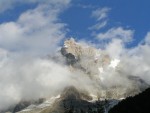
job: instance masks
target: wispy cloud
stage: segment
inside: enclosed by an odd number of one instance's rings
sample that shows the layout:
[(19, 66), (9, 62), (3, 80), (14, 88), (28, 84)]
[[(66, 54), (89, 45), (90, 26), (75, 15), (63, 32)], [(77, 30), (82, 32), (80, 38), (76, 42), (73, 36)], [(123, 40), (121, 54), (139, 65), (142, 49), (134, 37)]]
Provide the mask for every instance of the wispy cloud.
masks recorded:
[(99, 21), (108, 17), (108, 13), (110, 10), (110, 8), (105, 7), (103, 8), (98, 8), (98, 9), (93, 11), (92, 13), (92, 17), (96, 18), (97, 21)]
[(7, 10), (15, 8), (15, 6), (19, 5), (20, 4), (32, 3), (43, 4), (55, 4), (56, 6), (56, 4), (61, 6), (61, 4), (65, 4), (64, 5), (70, 2), (72, 0), (27, 0), (23, 1), (19, 0), (1, 0), (0, 3), (0, 13), (1, 13)]
[(86, 5), (87, 4), (77, 4), (77, 6), (82, 8), (85, 9), (92, 9), (96, 7), (90, 4)]
[(145, 40), (146, 44), (149, 44), (150, 46), (150, 32), (148, 32), (146, 36), (144, 42)]
[(107, 20), (106, 20), (102, 22), (100, 22), (88, 28), (90, 30), (98, 30), (106, 26), (107, 24)]
[(88, 28), (91, 30), (98, 30), (106, 26), (108, 21), (108, 14), (111, 9), (107, 7), (103, 7), (105, 8), (99, 8), (93, 11), (91, 15), (91, 17), (95, 18), (97, 22), (96, 24)]
[(96, 39), (97, 38), (100, 40), (105, 40), (120, 39), (124, 41), (124, 42), (128, 42), (132, 40), (134, 32), (134, 30), (126, 29), (125, 29), (122, 27), (118, 27), (116, 28), (112, 28), (108, 30), (108, 31), (104, 33), (100, 33), (96, 35)]

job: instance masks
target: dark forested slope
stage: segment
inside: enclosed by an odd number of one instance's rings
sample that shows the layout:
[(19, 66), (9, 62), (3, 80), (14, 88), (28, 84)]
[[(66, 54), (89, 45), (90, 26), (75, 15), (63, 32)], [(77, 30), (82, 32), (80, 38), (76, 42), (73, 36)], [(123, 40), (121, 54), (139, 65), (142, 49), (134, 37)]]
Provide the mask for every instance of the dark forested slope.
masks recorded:
[(137, 95), (133, 97), (129, 97), (124, 100), (120, 102), (119, 103), (119, 104), (112, 108), (109, 112), (110, 113), (150, 113), (150, 88), (148, 88), (148, 89)]

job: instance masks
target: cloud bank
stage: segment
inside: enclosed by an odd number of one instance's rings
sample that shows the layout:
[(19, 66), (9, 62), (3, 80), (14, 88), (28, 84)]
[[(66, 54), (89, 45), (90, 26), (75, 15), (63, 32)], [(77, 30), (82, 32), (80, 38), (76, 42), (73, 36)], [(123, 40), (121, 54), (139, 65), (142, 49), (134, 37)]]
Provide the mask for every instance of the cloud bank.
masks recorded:
[[(63, 80), (67, 80), (67, 76), (70, 73), (66, 71), (65, 67), (57, 64), (50, 60), (45, 60), (40, 58), (48, 54), (52, 54), (56, 51), (59, 46), (59, 43), (65, 38), (66, 32), (66, 24), (61, 22), (58, 17), (65, 9), (69, 7), (70, 0), (47, 0), (43, 1), (39, 0), (31, 0), (23, 1), (17, 0), (9, 1), (11, 0), (0, 1), (1, 12), (15, 7), (16, 5), (26, 3), (38, 3), (37, 7), (34, 9), (30, 9), (22, 13), (16, 21), (7, 22), (0, 24), (0, 82), (0, 89), (1, 87), (0, 96), (0, 110), (8, 107), (18, 102), (23, 99), (33, 99), (49, 95), (50, 91), (52, 95), (55, 89), (56, 92), (55, 86), (59, 84), (62, 88), (67, 83)], [(52, 80), (47, 80), (53, 76)], [(62, 78), (62, 74), (66, 76)], [(55, 72), (57, 68), (57, 72)], [(63, 83), (61, 86), (61, 82)]]

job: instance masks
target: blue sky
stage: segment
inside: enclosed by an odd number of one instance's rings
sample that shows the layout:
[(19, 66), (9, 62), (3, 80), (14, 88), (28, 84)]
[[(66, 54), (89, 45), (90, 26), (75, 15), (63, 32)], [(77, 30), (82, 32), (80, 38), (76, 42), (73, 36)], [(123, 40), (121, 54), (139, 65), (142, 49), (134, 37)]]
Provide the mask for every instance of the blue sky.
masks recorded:
[[(66, 38), (73, 37), (76, 39), (80, 40), (82, 39), (93, 42), (100, 42), (102, 41), (97, 38), (98, 34), (105, 33), (111, 29), (116, 29), (120, 27), (123, 30), (130, 30), (135, 33), (133, 33), (132, 41), (129, 42), (131, 43), (126, 43), (127, 47), (133, 47), (137, 45), (146, 35), (150, 30), (150, 24), (149, 22), (150, 18), (149, 14), (150, 8), (150, 1), (148, 0), (141, 1), (133, 0), (114, 0), (116, 1), (108, 0), (71, 0), (73, 1), (67, 0), (69, 1), (69, 5), (58, 15), (57, 20), (58, 22), (66, 24), (65, 25), (65, 30), (67, 31), (65, 36)], [(1, 3), (0, 4), (4, 7), (0, 12), (0, 24), (12, 22), (16, 22), (20, 16), (21, 15), (25, 12), (29, 10), (34, 10), (40, 4), (42, 4), (42, 2), (38, 0), (29, 0), (26, 2), (18, 2), (18, 0), (14, 0), (14, 3), (8, 0), (5, 1)], [(99, 16), (93, 16), (92, 13), (97, 10), (102, 11), (98, 13), (102, 13), (106, 15), (99, 20), (97, 20)], [(92, 28), (97, 24), (101, 26), (100, 28)], [(101, 10), (106, 9), (106, 11), (101, 12), (103, 11)], [(47, 0), (50, 1), (52, 0)]]
[[(150, 17), (149, 13), (150, 9), (150, 1), (148, 0), (141, 1), (133, 0), (114, 0), (116, 1), (108, 0), (86, 0), (82, 1), (80, 0), (76, 0), (78, 1), (71, 3), (73, 4), (72, 7), (63, 14), (62, 17), (63, 21), (64, 21), (69, 24), (69, 29), (70, 27), (71, 31), (70, 35), (72, 35), (76, 37), (88, 38), (93, 39), (90, 34), (91, 34), (91, 31), (87, 29), (90, 26), (96, 23), (95, 19), (90, 16), (93, 10), (97, 10), (95, 9), (100, 8), (106, 7), (111, 8), (111, 9), (108, 14), (108, 24), (103, 28), (99, 30), (99, 32), (103, 32), (106, 31), (112, 27), (123, 26), (121, 27), (128, 28), (134, 30), (135, 30), (134, 39), (135, 37), (134, 41), (131, 46), (134, 45), (135, 45), (144, 38), (147, 33), (150, 29), (150, 22), (149, 24)], [(87, 6), (87, 8), (82, 8), (85, 6)]]

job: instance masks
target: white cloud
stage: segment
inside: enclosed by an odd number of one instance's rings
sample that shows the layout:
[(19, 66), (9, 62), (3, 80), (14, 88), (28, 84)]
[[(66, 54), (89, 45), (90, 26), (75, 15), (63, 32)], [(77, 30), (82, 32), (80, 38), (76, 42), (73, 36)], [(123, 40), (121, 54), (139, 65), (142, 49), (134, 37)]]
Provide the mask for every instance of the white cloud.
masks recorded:
[(110, 10), (110, 8), (105, 7), (103, 8), (99, 8), (93, 11), (91, 15), (92, 17), (96, 18), (97, 23), (94, 25), (90, 27), (89, 26), (89, 30), (98, 30), (106, 26), (108, 21), (107, 16), (108, 18), (108, 13)]
[(122, 72), (126, 73), (127, 75), (131, 75), (140, 77), (141, 78), (149, 84), (150, 84), (150, 62), (149, 58), (150, 52), (149, 53), (150, 47), (150, 46), (146, 44), (142, 45), (139, 45), (136, 47), (135, 48), (126, 50), (123, 57), (122, 58), (121, 68)]
[[(57, 49), (59, 44), (61, 40), (65, 38), (66, 31), (65, 27), (67, 27), (65, 23), (60, 22), (59, 15), (61, 12), (69, 6), (70, 0), (50, 0), (46, 3), (39, 1), (39, 3), (35, 9), (31, 9), (26, 11), (21, 14), (17, 20), (0, 24), (0, 90), (0, 110), (8, 107), (16, 103), (22, 99), (27, 99), (43, 97), (56, 92), (58, 85), (61, 85), (60, 89), (67, 84), (66, 81), (69, 77), (68, 77), (70, 73), (64, 68), (66, 67), (59, 64), (57, 64), (50, 60), (45, 59), (41, 59), (40, 57), (51, 53)], [(12, 4), (21, 2), (19, 0), (14, 0)], [(30, 0), (26, 2), (38, 2), (35, 0)], [(6, 3), (12, 0), (5, 0)], [(0, 5), (2, 5), (2, 2), (0, 2)], [(55, 73), (56, 69), (58, 73)], [(7, 6), (6, 10), (9, 8)]]
[(125, 48), (123, 43), (121, 39), (113, 39), (106, 47), (105, 51), (114, 58), (119, 58), (120, 60), (120, 62), (118, 68), (119, 72), (121, 75), (122, 76), (130, 76), (130, 75), (139, 77), (143, 79), (146, 83), (150, 84), (150, 58), (149, 60), (150, 52), (149, 35), (149, 31), (143, 40), (140, 44), (133, 48)]
[(106, 26), (107, 25), (107, 21), (102, 21), (104, 22), (100, 22), (90, 27), (89, 26), (89, 30), (98, 30)]
[(108, 13), (110, 10), (110, 8), (104, 7), (105, 8), (100, 8), (92, 12), (92, 17), (96, 18), (98, 22), (99, 21), (103, 19), (107, 18), (108, 14)]
[(111, 42), (106, 45), (106, 49), (105, 50), (109, 55), (110, 57), (114, 59), (115, 58), (120, 58), (120, 57), (124, 51), (124, 45), (122, 41), (123, 40), (117, 39), (113, 39)]
[[(113, 60), (114, 59), (118, 59), (119, 63), (115, 69), (117, 70), (111, 69), (107, 68), (109, 67), (104, 68), (100, 68), (100, 70), (101, 74), (99, 75), (102, 80), (103, 85), (106, 86), (110, 87), (114, 85), (118, 86), (119, 85), (123, 86), (123, 88), (128, 87), (132, 88), (136, 88), (136, 84), (134, 82), (132, 83), (130, 79), (128, 79), (129, 76), (133, 76), (138, 77), (148, 84), (150, 84), (150, 58), (149, 60), (150, 52), (149, 35), (149, 31), (143, 40), (141, 44), (140, 42), (136, 47), (130, 48), (125, 48), (124, 43), (125, 42), (121, 39), (125, 37), (123, 36), (119, 38), (113, 38), (106, 46), (105, 44), (105, 49), (103, 49), (103, 51), (109, 54), (111, 58), (111, 61), (110, 66)], [(118, 93), (122, 93), (121, 91)], [(135, 81), (138, 82), (138, 81), (139, 80)], [(115, 65), (115, 62), (114, 63)]]
[(53, 61), (45, 59), (33, 58), (27, 58), (24, 56), (14, 56), (10, 55), (12, 56), (7, 58), (0, 68), (0, 81), (1, 79), (0, 86), (0, 90), (1, 88), (0, 95), (0, 110), (4, 109), (10, 106), (10, 105), (14, 105), (23, 99), (24, 100), (37, 99), (41, 97), (47, 97), (56, 94), (66, 86), (66, 85), (70, 83), (65, 81), (70, 81), (70, 73), (66, 67), (55, 63)]
[(145, 43), (150, 45), (150, 32), (148, 32), (145, 38)]
[(92, 9), (96, 6), (94, 6), (90, 4), (86, 5), (88, 4), (77, 4), (78, 7), (85, 9)]
[(0, 47), (2, 48), (10, 51), (12, 50), (28, 51), (26, 52), (38, 53), (42, 52), (44, 53), (53, 50), (57, 45), (60, 41), (62, 39), (65, 37), (65, 28), (66, 24), (64, 23), (59, 22), (59, 20), (58, 15), (66, 8), (68, 3), (70, 3), (66, 0), (63, 2), (59, 0), (57, 1), (50, 1), (53, 3), (45, 4), (40, 4), (37, 8), (30, 10), (25, 11), (27, 12), (22, 13), (16, 22), (9, 22), (1, 24), (0, 25)]
[(129, 29), (125, 29), (121, 27), (116, 27), (118, 28), (112, 28), (107, 31), (108, 32), (102, 33), (97, 34), (96, 38), (98, 38), (100, 40), (107, 40), (116, 39), (120, 39), (124, 41), (124, 42), (128, 42), (132, 40), (134, 32), (134, 31)]

